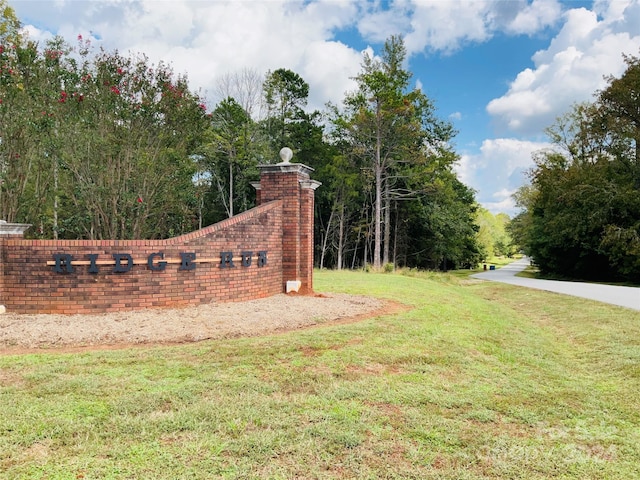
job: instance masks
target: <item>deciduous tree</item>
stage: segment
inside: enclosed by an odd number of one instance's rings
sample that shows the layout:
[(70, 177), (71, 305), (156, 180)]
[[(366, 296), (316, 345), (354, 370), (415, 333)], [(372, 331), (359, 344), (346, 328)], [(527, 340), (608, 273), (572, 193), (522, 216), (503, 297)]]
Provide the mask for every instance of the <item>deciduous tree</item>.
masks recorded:
[(58, 38), (50, 40), (41, 51), (34, 44), (2, 46), (2, 54), (8, 66), (0, 82), (0, 114), (2, 118), (0, 154), (2, 164), (1, 213), (8, 220), (22, 221), (38, 225), (38, 235), (71, 238), (147, 238), (171, 235), (193, 228), (194, 168), (191, 156), (199, 147), (206, 122), (205, 106), (197, 95), (189, 90), (187, 77), (175, 75), (166, 64), (152, 65), (144, 55), (123, 56), (116, 52), (93, 52), (90, 44), (79, 37), (77, 46), (73, 48)]
[(598, 93), (594, 103), (576, 106), (549, 128), (549, 134), (557, 148), (552, 151), (540, 152), (536, 157), (536, 164), (531, 173), (531, 194), (523, 195), (526, 210), (516, 218), (512, 231), (518, 236), (543, 272), (575, 277), (607, 279), (614, 278), (640, 280), (640, 169), (638, 147), (640, 135), (640, 61), (634, 57), (624, 57), (628, 68), (620, 78), (609, 77), (609, 86)]
[(391, 249), (393, 226), (402, 223), (398, 215), (408, 210), (394, 207), (398, 201), (420, 198), (428, 189), (429, 175), (436, 170), (435, 165), (441, 164), (446, 171), (457, 157), (452, 152), (449, 143), (455, 133), (451, 125), (437, 118), (432, 102), (418, 89), (409, 90), (411, 74), (404, 66), (406, 59), (406, 51), (402, 37), (392, 36), (385, 42), (380, 58), (365, 53), (361, 72), (356, 78), (358, 89), (345, 97), (343, 111), (334, 108), (333, 122), (338, 138), (350, 145), (350, 154), (358, 158), (362, 165), (370, 170), (373, 189), (373, 265), (376, 270), (391, 260)]

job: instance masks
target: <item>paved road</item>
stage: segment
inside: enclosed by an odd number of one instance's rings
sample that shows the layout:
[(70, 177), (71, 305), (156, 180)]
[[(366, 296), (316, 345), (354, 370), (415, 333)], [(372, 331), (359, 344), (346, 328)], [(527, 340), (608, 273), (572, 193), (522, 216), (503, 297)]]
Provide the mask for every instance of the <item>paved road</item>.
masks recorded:
[(543, 290), (585, 298), (620, 306), (640, 311), (640, 288), (635, 287), (617, 286), (588, 283), (534, 279), (514, 276), (515, 274), (525, 269), (529, 264), (529, 259), (526, 258), (513, 262), (499, 269), (486, 271), (471, 276), (475, 278), (494, 281)]

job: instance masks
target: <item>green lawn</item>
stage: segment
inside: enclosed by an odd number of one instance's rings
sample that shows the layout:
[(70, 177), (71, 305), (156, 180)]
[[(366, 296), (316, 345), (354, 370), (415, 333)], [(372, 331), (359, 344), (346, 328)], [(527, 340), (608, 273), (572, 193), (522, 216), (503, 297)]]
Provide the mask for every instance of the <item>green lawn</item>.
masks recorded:
[(204, 342), (189, 345), (63, 354), (53, 352), (20, 356), (0, 356), (0, 478), (69, 479), (323, 478), (506, 479), (623, 479), (640, 478), (640, 312), (540, 291), (446, 275), (414, 273), (410, 275), (323, 271), (315, 273), (315, 291), (366, 294), (398, 301), (412, 307), (404, 312), (355, 323), (258, 338)]

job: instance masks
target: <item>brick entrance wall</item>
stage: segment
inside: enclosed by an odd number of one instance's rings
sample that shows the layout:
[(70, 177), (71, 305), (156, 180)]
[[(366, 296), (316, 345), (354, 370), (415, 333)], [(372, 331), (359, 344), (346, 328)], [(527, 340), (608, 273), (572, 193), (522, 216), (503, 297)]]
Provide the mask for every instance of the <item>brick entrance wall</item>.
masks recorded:
[(193, 305), (214, 302), (241, 301), (264, 297), (284, 292), (288, 281), (300, 282), (300, 293), (312, 293), (313, 253), (313, 214), (314, 192), (319, 183), (310, 179), (311, 169), (303, 165), (284, 162), (276, 165), (262, 166), (260, 182), (255, 185), (258, 190), (258, 206), (232, 218), (188, 234), (164, 240), (28, 240), (15, 233), (0, 233), (0, 303), (10, 313), (90, 313)]

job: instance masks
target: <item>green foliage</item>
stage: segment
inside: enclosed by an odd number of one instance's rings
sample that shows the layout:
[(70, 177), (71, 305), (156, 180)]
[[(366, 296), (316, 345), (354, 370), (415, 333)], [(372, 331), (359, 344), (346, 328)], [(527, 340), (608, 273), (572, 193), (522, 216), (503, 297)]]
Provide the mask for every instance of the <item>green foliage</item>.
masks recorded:
[[(207, 200), (211, 200), (210, 204), (224, 206), (224, 217), (232, 217), (236, 211), (235, 205), (248, 209), (253, 203), (252, 192), (249, 181), (257, 177), (256, 163), (258, 142), (256, 142), (257, 128), (255, 124), (243, 107), (234, 98), (227, 98), (219, 103), (211, 114), (211, 125), (207, 132), (205, 143), (202, 149), (201, 169), (209, 182), (210, 188)], [(210, 215), (215, 211), (209, 207), (208, 214), (205, 218), (207, 224), (221, 220), (219, 215)], [(202, 197), (203, 203), (206, 198)]]
[[(473, 236), (473, 194), (461, 187), (451, 169), (458, 157), (449, 145), (455, 133), (450, 123), (440, 120), (430, 99), (419, 90), (409, 90), (410, 72), (404, 68), (406, 51), (402, 37), (392, 36), (385, 43), (379, 59), (369, 55), (364, 56), (361, 73), (357, 76), (358, 90), (345, 96), (342, 110), (331, 106), (330, 115), (332, 125), (331, 137), (340, 154), (332, 158), (347, 177), (359, 179), (341, 187), (340, 194), (334, 198), (326, 221), (328, 237), (333, 224), (333, 245), (337, 252), (338, 269), (342, 267), (344, 254), (351, 253), (352, 265), (372, 262), (376, 271), (388, 262), (403, 266), (429, 265), (433, 268), (446, 268), (474, 257), (478, 249)], [(327, 252), (323, 242), (322, 257)]]
[[(475, 238), (475, 204), (472, 192), (456, 180), (452, 167), (458, 158), (450, 144), (455, 133), (450, 123), (437, 118), (433, 102), (419, 90), (409, 88), (411, 73), (405, 68), (406, 52), (402, 38), (393, 36), (386, 42), (379, 58), (365, 54), (356, 92), (346, 95), (342, 110), (330, 105), (327, 114), (305, 111), (310, 86), (295, 72), (282, 68), (267, 73), (264, 82), (251, 72), (227, 76), (223, 88), (227, 93), (208, 116), (200, 97), (189, 90), (186, 76), (176, 76), (167, 64), (151, 65), (145, 56), (95, 50), (80, 37), (74, 47), (56, 37), (41, 48), (20, 38), (18, 20), (3, 0), (0, 61), (0, 219), (35, 224), (28, 234), (44, 238), (155, 238), (176, 235), (220, 220), (255, 206), (255, 191), (250, 183), (258, 177), (257, 164), (276, 162), (281, 146), (293, 148), (295, 161), (314, 167), (323, 187), (316, 192), (316, 258), (322, 266), (357, 268), (373, 263), (376, 270), (384, 265), (454, 268), (477, 260), (480, 251)], [(264, 101), (266, 117), (255, 109), (260, 92)]]
[(476, 215), (476, 222), (479, 228), (477, 236), (479, 244), (481, 245), (483, 254), (483, 260), (495, 256), (500, 256), (511, 257), (517, 251), (506, 228), (510, 221), (508, 215), (501, 213), (494, 215), (486, 209), (478, 208)]
[(68, 238), (145, 238), (162, 237), (190, 230), (194, 227), (191, 208), (195, 194), (192, 179), (195, 170), (191, 156), (195, 152), (206, 124), (204, 106), (198, 96), (189, 91), (186, 77), (175, 76), (169, 67), (163, 64), (152, 66), (145, 56), (122, 56), (117, 52), (93, 52), (90, 44), (80, 37), (74, 49), (57, 37), (40, 50), (33, 44), (4, 49), (1, 55), (11, 71), (0, 84), (0, 116), (2, 120), (0, 154), (3, 181), (0, 191), (0, 216), (10, 221), (21, 221), (36, 224), (40, 236)]
[(406, 208), (411, 208), (412, 212), (408, 216), (412, 221), (406, 223), (406, 245), (403, 251), (403, 265), (424, 269), (439, 269), (444, 270), (473, 267), (483, 259), (483, 253), (477, 239), (478, 228), (475, 222), (477, 204), (473, 197), (473, 191), (458, 181), (451, 171), (446, 170), (439, 173), (431, 185), (431, 190), (411, 205), (407, 204)]
[(309, 85), (300, 75), (290, 70), (281, 68), (272, 72), (268, 72), (263, 86), (264, 98), (268, 111), (268, 116), (264, 126), (272, 147), (277, 153), (282, 147), (287, 146), (293, 126), (304, 117), (303, 108), (306, 104), (309, 93)]
[(0, 44), (4, 46), (9, 45), (20, 45), (24, 40), (20, 32), (21, 24), (15, 13), (14, 9), (9, 4), (6, 0), (0, 0)]
[(531, 174), (532, 185), (521, 191), (520, 203), (527, 209), (514, 220), (510, 230), (544, 273), (586, 278), (632, 280), (640, 279), (640, 125), (637, 112), (640, 108), (640, 59), (626, 56), (627, 70), (619, 79), (610, 78), (608, 87), (600, 93), (593, 105), (578, 105), (548, 130), (558, 149), (555, 151), (541, 152), (536, 159), (536, 166)]

